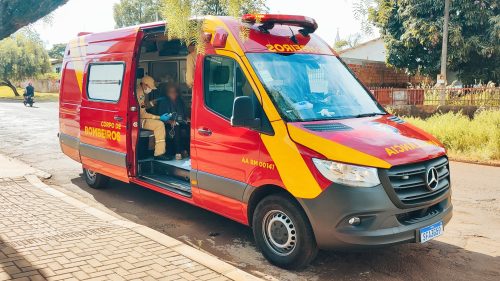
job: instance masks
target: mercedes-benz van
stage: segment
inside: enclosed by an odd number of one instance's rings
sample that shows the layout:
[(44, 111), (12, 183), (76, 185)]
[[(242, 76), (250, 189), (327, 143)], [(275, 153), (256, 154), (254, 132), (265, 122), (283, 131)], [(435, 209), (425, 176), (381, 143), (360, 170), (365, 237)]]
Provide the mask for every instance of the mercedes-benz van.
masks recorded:
[[(360, 248), (411, 242), (422, 243), (441, 234), (452, 213), (449, 164), (444, 146), (434, 137), (386, 111), (374, 98), (331, 48), (315, 34), (317, 23), (309, 17), (282, 15), (246, 15), (241, 18), (207, 16), (203, 20), (203, 51), (196, 55), (193, 88), (186, 87), (186, 59), (189, 47), (168, 35), (168, 24), (161, 22), (129, 27), (101, 33), (83, 33), (69, 43), (64, 55), (60, 95), (60, 142), (63, 153), (82, 164), (84, 180), (95, 189), (114, 183), (108, 179), (134, 183), (211, 211), (251, 227), (258, 247), (269, 261), (284, 268), (300, 268), (312, 261), (319, 249)], [(189, 156), (181, 160), (156, 159), (152, 154), (158, 136), (141, 126), (140, 108), (135, 89), (145, 75), (155, 78), (157, 89), (148, 95), (163, 96), (169, 84), (177, 85), (190, 115), (187, 119)], [(154, 106), (147, 111), (159, 115), (158, 108)]]

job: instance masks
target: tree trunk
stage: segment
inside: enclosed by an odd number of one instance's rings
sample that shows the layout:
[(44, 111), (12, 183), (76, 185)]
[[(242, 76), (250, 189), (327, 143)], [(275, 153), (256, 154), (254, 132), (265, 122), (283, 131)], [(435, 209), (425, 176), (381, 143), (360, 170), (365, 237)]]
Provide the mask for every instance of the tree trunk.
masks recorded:
[(8, 36), (21, 28), (34, 22), (50, 13), (61, 5), (65, 4), (69, 0), (0, 0), (0, 40)]
[(442, 47), (441, 60), (441, 64), (440, 79), (443, 80), (442, 88), (440, 94), (440, 105), (445, 105), (446, 99), (446, 91), (445, 89), (447, 85), (447, 72), (448, 48), (449, 26), (449, 19), (450, 15), (449, 13), (451, 0), (444, 0), (445, 4), (444, 15), (443, 32)]
[(2, 80), (4, 81), (0, 81), (0, 86), (6, 86), (10, 88), (13, 92), (15, 96), (20, 96), (20, 94), (18, 92), (16, 87), (8, 80)]

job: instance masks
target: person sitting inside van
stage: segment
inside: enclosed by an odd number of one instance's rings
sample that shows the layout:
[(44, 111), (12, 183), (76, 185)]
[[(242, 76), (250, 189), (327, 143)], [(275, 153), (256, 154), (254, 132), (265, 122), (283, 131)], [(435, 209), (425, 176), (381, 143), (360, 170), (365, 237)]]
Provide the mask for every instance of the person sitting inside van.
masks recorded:
[(141, 128), (148, 130), (152, 130), (154, 134), (155, 138), (155, 144), (154, 155), (155, 159), (162, 160), (171, 160), (171, 157), (168, 157), (165, 153), (166, 148), (165, 141), (165, 127), (163, 122), (167, 122), (170, 118), (169, 114), (164, 114), (160, 116), (149, 113), (146, 109), (148, 108), (148, 95), (154, 90), (156, 90), (155, 82), (153, 78), (147, 75), (142, 78), (141, 82), (137, 85), (136, 92), (140, 108), (140, 118)]
[(159, 101), (159, 114), (172, 114), (175, 118), (165, 123), (166, 129), (168, 133), (167, 143), (167, 147), (171, 148), (167, 154), (174, 155), (176, 160), (180, 160), (188, 156), (189, 146), (189, 136), (190, 132), (188, 123), (189, 119), (188, 112), (184, 102), (180, 96), (177, 85), (173, 84), (168, 84), (166, 91), (166, 98)]

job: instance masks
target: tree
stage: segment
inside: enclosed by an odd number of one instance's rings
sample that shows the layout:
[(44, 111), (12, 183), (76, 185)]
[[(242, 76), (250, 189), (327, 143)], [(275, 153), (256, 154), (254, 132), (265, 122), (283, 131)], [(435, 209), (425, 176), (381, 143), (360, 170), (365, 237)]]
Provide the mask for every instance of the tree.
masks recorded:
[(162, 15), (168, 23), (168, 33), (170, 37), (181, 39), (187, 45), (194, 43), (198, 46), (198, 52), (204, 46), (198, 43), (202, 41), (201, 37), (202, 21), (195, 21), (191, 20), (193, 16), (208, 15), (220, 15), (239, 16), (246, 13), (253, 13), (266, 12), (268, 9), (265, 4), (265, 0), (162, 0), (161, 7)]
[(352, 48), (358, 45), (359, 45), (360, 42), (362, 37), (361, 34), (357, 33), (353, 34), (350, 34), (347, 38), (339, 40), (340, 41), (335, 42), (334, 46), (333, 46), (336, 51), (338, 51), (349, 48)]
[[(121, 27), (156, 21), (160, 19), (159, 12), (162, 8), (162, 2), (171, 5), (169, 1), (161, 0), (121, 0), (120, 3), (115, 4), (113, 8), (114, 12), (114, 17), (117, 27)], [(265, 4), (265, 0), (207, 0), (192, 0), (186, 1), (182, 0), (170, 1), (173, 2), (178, 2), (177, 5), (183, 5), (183, 2), (188, 3), (193, 16), (198, 15), (216, 15), (225, 16), (231, 14), (230, 10), (233, 6), (238, 11), (237, 14), (243, 14), (253, 12), (267, 12), (268, 8)]]
[(61, 5), (65, 4), (69, 0), (0, 0), (0, 40), (2, 40), (21, 28), (30, 24), (47, 15)]
[(122, 27), (135, 25), (143, 23), (158, 21), (159, 20), (160, 0), (121, 0), (120, 3), (114, 4), (113, 9), (113, 16), (117, 27)]
[(41, 41), (36, 34), (23, 30), (1, 41), (0, 42), (0, 86), (7, 86), (11, 88), (15, 96), (20, 96), (12, 82), (14, 80), (18, 81), (36, 76), (36, 75), (48, 72), (50, 69), (49, 57)]
[(50, 58), (57, 59), (63, 59), (66, 46), (66, 44), (62, 43), (57, 43), (59, 44), (54, 44), (50, 50), (48, 50), (48, 54)]
[(375, 8), (378, 1), (376, 0), (354, 0), (353, 3), (353, 10), (354, 18), (359, 21), (360, 21), (361, 26), (361, 30), (364, 34), (368, 34), (369, 35), (373, 34), (373, 28), (374, 28), (373, 24), (369, 19), (369, 14), (371, 10)]
[(268, 11), (268, 8), (265, 3), (265, 0), (236, 1), (220, 0), (192, 0), (193, 13), (196, 15), (213, 15), (226, 16), (231, 14), (229, 10), (232, 8), (236, 11), (231, 13), (240, 15), (250, 13), (258, 12), (262, 13)]
[[(412, 74), (417, 72), (434, 77), (440, 72), (440, 63), (444, 7), (444, 1), (426, 0), (374, 0), (377, 4), (369, 9), (369, 19), (379, 28), (387, 50), (387, 63), (398, 68), (407, 68)], [(448, 68), (458, 73), (459, 78), (465, 83), (496, 81), (500, 81), (500, 22), (499, 7), (497, 1), (483, 0), (454, 0), (451, 5), (450, 12), (448, 58)]]

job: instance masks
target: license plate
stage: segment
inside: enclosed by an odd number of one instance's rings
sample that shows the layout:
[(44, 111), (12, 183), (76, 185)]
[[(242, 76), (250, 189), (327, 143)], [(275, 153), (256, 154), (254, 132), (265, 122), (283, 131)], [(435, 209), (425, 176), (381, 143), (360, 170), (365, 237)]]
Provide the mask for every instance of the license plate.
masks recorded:
[(420, 229), (420, 242), (423, 243), (441, 235), (443, 232), (443, 225), (442, 221), (440, 221), (428, 226)]

